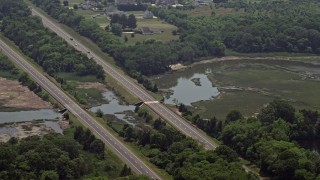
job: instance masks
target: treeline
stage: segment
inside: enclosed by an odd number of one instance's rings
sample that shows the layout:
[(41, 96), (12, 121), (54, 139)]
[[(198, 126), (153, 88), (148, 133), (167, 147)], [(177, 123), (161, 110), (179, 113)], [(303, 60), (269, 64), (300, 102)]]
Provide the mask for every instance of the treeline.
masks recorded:
[(133, 29), (137, 27), (137, 19), (136, 21), (135, 15), (131, 14), (127, 17), (126, 15), (123, 15), (125, 14), (121, 15), (116, 14), (111, 16), (111, 20), (110, 22), (111, 26), (116, 23), (121, 25), (123, 29), (128, 28)]
[(169, 66), (178, 62), (192, 62), (194, 59), (194, 49), (192, 49), (197, 47), (195, 47), (173, 41), (168, 43), (164, 43), (159, 41), (152, 40), (148, 40), (141, 43), (139, 43), (134, 46), (130, 46), (120, 49), (114, 54), (114, 58), (119, 66), (123, 67), (127, 72), (131, 73), (139, 72), (145, 75), (151, 75), (156, 74), (163, 73), (169, 70), (170, 68)]
[(0, 71), (7, 71), (11, 74), (14, 75), (18, 75), (19, 73), (18, 69), (14, 66), (12, 62), (8, 59), (8, 57), (0, 53)]
[(227, 7), (236, 9), (244, 9), (244, 13), (229, 14), (220, 16), (202, 17), (190, 17), (173, 9), (163, 9), (151, 8), (155, 15), (179, 27), (180, 37), (182, 41), (187, 41), (195, 37), (200, 41), (207, 39), (215, 39), (222, 42), (226, 47), (236, 51), (245, 53), (252, 52), (288, 52), (311, 53), (320, 53), (320, 23), (319, 25), (320, 16), (319, 11), (320, 5), (319, 1), (311, 0), (292, 0), (288, 1), (264, 1), (252, 3), (241, 1), (230, 2), (217, 5), (217, 7)]
[(105, 155), (104, 151), (105, 149), (105, 145), (100, 139), (96, 139), (96, 138), (89, 129), (84, 130), (82, 127), (79, 126), (75, 128), (74, 137), (74, 139), (80, 143), (83, 147), (83, 150), (88, 151), (92, 153), (96, 154), (99, 159), (104, 159)]
[[(118, 130), (120, 128), (114, 128), (125, 141), (130, 141), (138, 146), (143, 154), (148, 157), (151, 162), (159, 167), (159, 168), (164, 169), (175, 179), (234, 179), (234, 174), (237, 174), (237, 179), (256, 179), (256, 177), (250, 173), (246, 173), (242, 168), (237, 153), (228, 147), (226, 146), (220, 146), (214, 151), (206, 151), (199, 143), (192, 139), (188, 138), (160, 119), (154, 119), (148, 111), (142, 108), (137, 108), (136, 111), (139, 116), (148, 124), (145, 126), (139, 126), (138, 128), (127, 124), (123, 125), (122, 129)], [(109, 121), (108, 124), (113, 128), (113, 123)]]
[[(131, 174), (129, 169), (125, 165), (121, 171), (121, 165), (113, 159), (108, 156), (109, 159), (105, 158), (101, 159), (104, 148), (101, 151), (102, 147), (94, 137), (89, 130), (83, 130), (82, 128), (83, 133), (79, 133), (79, 129), (74, 135), (78, 140), (73, 139), (71, 129), (68, 129), (68, 135), (52, 134), (45, 135), (44, 137), (37, 136), (33, 136), (20, 140), (12, 138), (6, 143), (1, 143), (0, 150), (0, 170), (0, 179), (6, 180), (13, 179), (48, 179), (52, 180), (65, 179), (81, 179), (85, 177), (90, 179), (106, 177), (113, 179)], [(87, 143), (89, 140), (95, 139), (90, 143), (92, 147), (86, 148), (86, 144), (80, 139), (86, 139)], [(130, 176), (131, 179), (146, 179), (142, 176)]]
[[(49, 75), (53, 76), (59, 72), (75, 72), (78, 76), (93, 75), (100, 79), (104, 79), (104, 72), (101, 66), (97, 65), (94, 61), (90, 60), (83, 54), (75, 50), (60, 38), (43, 27), (40, 19), (36, 17), (31, 16), (31, 13), (27, 6), (21, 1), (16, 1), (0, 0), (0, 7), (3, 12), (1, 30), (5, 36), (12, 40), (23, 52), (25, 54), (37, 62)], [(19, 14), (15, 12), (19, 10)]]
[[(199, 114), (193, 114), (184, 104), (180, 103), (178, 106), (178, 110), (182, 113), (182, 116), (194, 124), (199, 128), (205, 132), (209, 135), (214, 137), (218, 137), (222, 130), (223, 126), (223, 124), (221, 120), (216, 119), (216, 117), (214, 117), (210, 119), (205, 119), (201, 118)], [(228, 114), (233, 114), (234, 113), (233, 111)], [(226, 121), (228, 121), (228, 118), (226, 118)], [(227, 115), (229, 116), (231, 115)]]
[(62, 6), (59, 0), (32, 0), (33, 3), (41, 8), (45, 11), (51, 16), (56, 19), (60, 22), (69, 26), (82, 35), (89, 38), (99, 46), (103, 51), (113, 55), (116, 50), (124, 45), (120, 38), (116, 36), (111, 33), (104, 30), (96, 23), (92, 21), (88, 20), (81, 16), (76, 14), (72, 11)]

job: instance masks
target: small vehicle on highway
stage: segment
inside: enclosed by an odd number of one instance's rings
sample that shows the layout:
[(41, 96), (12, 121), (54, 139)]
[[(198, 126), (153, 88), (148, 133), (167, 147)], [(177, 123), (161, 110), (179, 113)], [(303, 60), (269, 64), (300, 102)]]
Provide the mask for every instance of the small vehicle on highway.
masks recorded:
[(73, 38), (70, 38), (70, 40), (73, 40)]

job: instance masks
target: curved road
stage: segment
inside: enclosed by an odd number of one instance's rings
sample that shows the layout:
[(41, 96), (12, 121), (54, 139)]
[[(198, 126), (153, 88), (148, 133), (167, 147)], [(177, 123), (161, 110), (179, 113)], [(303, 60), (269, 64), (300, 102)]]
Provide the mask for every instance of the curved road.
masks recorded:
[(9, 57), (13, 61), (24, 70), (42, 87), (73, 114), (98, 136), (101, 140), (121, 158), (132, 170), (140, 174), (143, 174), (150, 177), (152, 179), (161, 179), (157, 174), (146, 165), (128, 149), (115, 137), (98, 123), (96, 121), (93, 117), (84, 110), (67, 95), (53, 83), (38, 71), (18, 54), (15, 52), (7, 45), (0, 39), (0, 47), (1, 51)]
[(207, 136), (201, 133), (200, 130), (195, 127), (180, 116), (173, 112), (169, 108), (155, 100), (155, 99), (139, 86), (120, 73), (107, 63), (100, 57), (96, 54), (90, 51), (86, 46), (75, 40), (76, 39), (67, 33), (46, 17), (35, 9), (31, 9), (33, 14), (41, 17), (42, 21), (45, 26), (53, 31), (78, 50), (88, 55), (89, 58), (93, 58), (96, 62), (102, 66), (106, 73), (107, 73), (113, 77), (134, 95), (136, 96), (164, 119), (184, 134), (193, 138), (204, 144), (204, 148), (211, 150), (215, 149), (218, 145), (209, 140)]

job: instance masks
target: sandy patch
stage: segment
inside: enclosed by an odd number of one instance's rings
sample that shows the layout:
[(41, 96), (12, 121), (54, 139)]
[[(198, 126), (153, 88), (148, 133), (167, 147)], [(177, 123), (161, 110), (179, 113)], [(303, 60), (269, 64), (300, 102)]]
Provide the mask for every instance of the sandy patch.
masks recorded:
[(77, 88), (88, 89), (95, 88), (93, 89), (98, 89), (102, 91), (106, 91), (107, 89), (107, 88), (104, 84), (97, 82), (80, 82), (79, 81), (78, 86)]
[(0, 101), (3, 107), (13, 108), (32, 109), (47, 109), (52, 108), (51, 104), (48, 102), (44, 101), (34, 93), (27, 88), (29, 87), (23, 86), (17, 81), (13, 80), (9, 80), (5, 78), (0, 78)]
[(186, 68), (188, 67), (183, 65), (180, 63), (176, 63), (178, 64), (169, 65), (169, 67), (173, 70), (177, 70)]

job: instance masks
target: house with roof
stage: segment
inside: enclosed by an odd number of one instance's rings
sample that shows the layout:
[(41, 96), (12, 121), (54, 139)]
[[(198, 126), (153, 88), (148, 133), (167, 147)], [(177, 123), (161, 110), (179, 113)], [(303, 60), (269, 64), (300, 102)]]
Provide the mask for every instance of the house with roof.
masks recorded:
[(153, 33), (153, 31), (148, 27), (143, 27), (141, 28), (140, 28), (142, 35), (152, 35)]
[(154, 15), (151, 11), (146, 10), (144, 13), (143, 18), (146, 19), (153, 19)]

